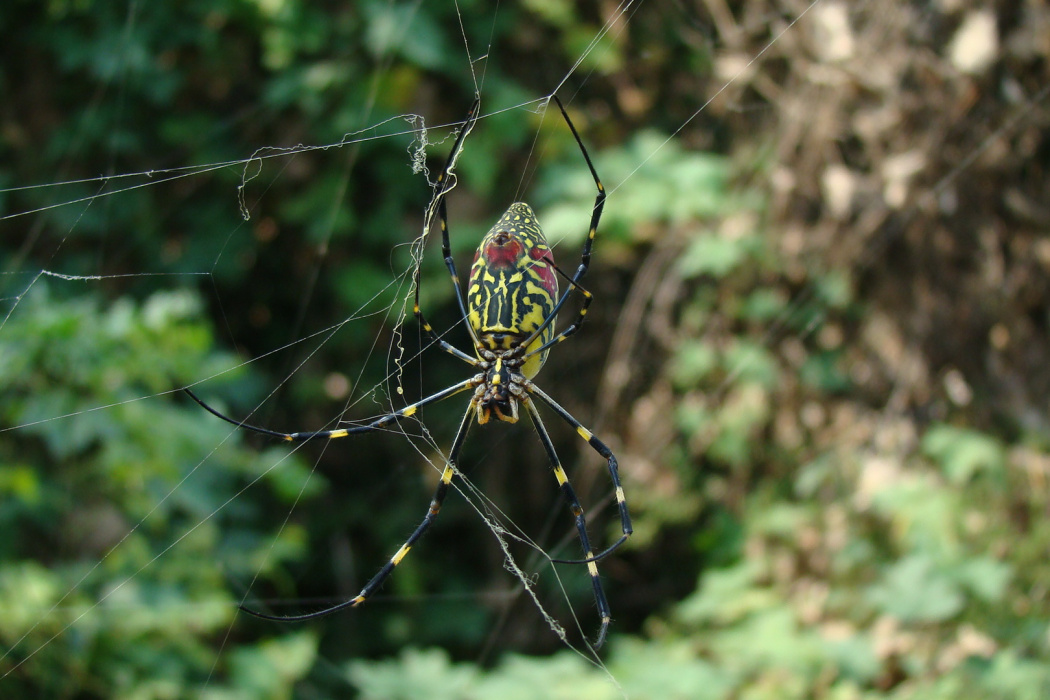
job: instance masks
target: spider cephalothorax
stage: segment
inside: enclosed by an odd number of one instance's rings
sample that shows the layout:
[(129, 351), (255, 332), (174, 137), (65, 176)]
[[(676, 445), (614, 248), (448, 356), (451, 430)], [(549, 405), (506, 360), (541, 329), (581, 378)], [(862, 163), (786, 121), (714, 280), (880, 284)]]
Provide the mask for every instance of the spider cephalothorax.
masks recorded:
[(491, 419), (514, 423), (518, 421), (518, 402), (524, 400), (527, 394), (528, 380), (519, 368), (527, 362), (520, 357), (524, 348), (520, 347), (506, 351), (490, 351), (486, 349), (478, 349), (481, 360), (477, 366), (484, 371), (475, 376), (476, 385), (474, 396), (478, 424), (485, 424)]
[[(471, 377), (398, 410), (379, 417), (364, 425), (321, 431), (284, 433), (246, 424), (222, 414), (185, 389), (201, 406), (220, 418), (238, 426), (290, 442), (339, 438), (380, 429), (417, 414), (421, 408), (463, 392), (473, 393), (451, 445), (427, 514), (402, 546), (353, 598), (320, 611), (294, 616), (277, 616), (241, 608), (261, 618), (284, 621), (311, 619), (358, 605), (372, 596), (437, 517), (454, 476), (458, 474), (456, 466), (470, 424), (474, 418), (481, 424), (494, 420), (517, 423), (520, 405), (526, 408), (549, 460), (551, 469), (570, 508), (584, 555), (583, 559), (552, 561), (587, 565), (601, 624), (594, 646), (603, 644), (612, 617), (595, 563), (624, 542), (632, 532), (624, 492), (620, 484), (617, 461), (611, 450), (554, 400), (531, 381), (541, 369), (551, 347), (574, 334), (583, 322), (593, 296), (579, 284), (588, 268), (606, 193), (577, 131), (561, 103), (554, 98), (581, 151), (598, 189), (580, 262), (566, 292), (560, 296), (552, 254), (531, 206), (521, 202), (512, 204), (481, 241), (472, 266), (465, 300), (451, 252), (445, 199), (452, 182), (452, 168), (468, 134), (478, 117), (479, 102), (475, 102), (437, 181), (436, 204), (441, 226), (443, 256), (454, 286), (458, 305), (474, 344), (475, 358), (452, 345), (432, 329), (419, 307), (419, 266), (414, 273), (415, 298), (414, 315), (432, 343), (478, 370)], [(597, 555), (590, 546), (584, 513), (559, 459), (533, 399), (548, 407), (606, 460), (621, 521), (622, 537)], [(574, 290), (583, 298), (574, 321), (560, 332), (555, 332), (556, 315)]]

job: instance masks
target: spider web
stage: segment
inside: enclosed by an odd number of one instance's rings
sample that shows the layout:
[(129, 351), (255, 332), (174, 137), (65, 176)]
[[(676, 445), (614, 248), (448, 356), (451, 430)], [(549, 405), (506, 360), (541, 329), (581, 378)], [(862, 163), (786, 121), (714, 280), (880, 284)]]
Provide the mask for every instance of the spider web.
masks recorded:
[[(252, 154), (190, 166), (162, 167), (147, 171), (116, 172), (96, 178), (65, 180), (59, 172), (46, 184), (17, 184), (0, 191), (7, 199), (23, 192), (53, 192), (52, 203), (6, 213), (0, 220), (22, 243), (17, 256), (5, 264), (2, 277), (6, 307), (0, 320), (0, 342), (23, 314), (32, 313), (31, 298), (45, 287), (58, 287), (62, 296), (122, 293), (138, 281), (180, 284), (197, 279), (213, 285), (219, 270), (238, 253), (239, 241), (254, 235), (264, 235), (274, 215), (266, 209), (265, 193), (275, 183), (294, 178), (295, 164), (313, 156), (333, 152), (354, 153), (373, 144), (398, 144), (405, 157), (398, 187), (434, 188), (433, 173), (427, 168), (428, 158), (444, 158), (458, 126), (456, 122), (439, 123), (422, 115), (404, 114), (379, 120), (362, 117), (360, 128), (324, 145), (262, 146)], [(327, 425), (281, 425), (278, 429), (302, 430), (335, 428), (342, 419), (356, 421), (406, 405), (406, 396), (427, 383), (424, 370), (439, 352), (424, 343), (412, 319), (413, 273), (438, 256), (434, 240), (436, 199), (431, 196), (415, 229), (415, 238), (394, 248), (389, 279), (368, 289), (357, 308), (339, 310), (337, 321), (315, 329), (306, 325), (306, 309), (317, 302), (308, 275), (300, 295), (301, 305), (286, 321), (290, 340), (213, 371), (203, 371), (191, 385), (202, 387), (277, 355), (288, 359), (282, 381), (261, 391), (255, 405), (243, 418), (255, 424), (269, 425), (268, 413), (283, 391), (291, 390), (313, 360), (342, 334), (362, 334), (373, 341), (346, 376), (328, 377), (339, 386), (329, 391), (329, 404), (335, 396), (346, 399)], [(230, 190), (229, 201), (242, 219), (215, 248), (212, 267), (175, 273), (146, 270), (130, 273), (67, 273), (61, 262), (64, 245), (101, 210), (132, 202), (137, 191), (146, 188), (174, 188), (233, 170), (239, 172), (239, 184)], [(159, 553), (144, 560), (131, 576), (120, 579), (94, 605), (76, 612), (65, 608), (83, 581), (127, 552), (141, 528), (148, 528), (156, 514), (169, 507), (203, 470), (220, 468), (222, 450), (243, 436), (229, 425), (202, 445), (200, 460), (167, 492), (156, 494), (138, 521), (131, 524), (56, 603), (35, 613), (35, 621), (23, 639), (42, 628), (49, 631), (45, 639), (14, 665), (8, 662), (0, 686), (24, 664), (32, 664), (54, 641), (76, 633), (96, 607), (121, 598), (122, 591), (135, 584), (136, 578), (175, 548), (187, 546), (198, 532), (227, 509), (234, 508), (246, 490), (277, 475), (297, 458), (316, 468), (329, 450), (353, 450), (344, 440), (309, 448), (303, 444), (277, 456), (259, 455), (262, 470), (226, 499), (206, 509)], [(669, 12), (655, 3), (625, 2), (605, 13), (579, 49), (577, 62), (548, 86), (547, 94), (500, 101), (495, 79), (487, 74), (488, 57), (502, 48), (491, 43), (476, 45), (463, 27), (461, 57), (482, 100), (482, 115), (461, 151), (458, 171), (461, 177), (471, 156), (471, 141), (505, 113), (535, 114), (545, 134), (563, 127), (543, 111), (548, 98), (556, 93), (570, 101), (603, 79), (597, 68), (609, 50), (609, 42), (626, 35), (631, 25)], [(569, 602), (573, 630), (551, 612), (536, 585), (536, 576), (554, 576), (562, 586), (559, 571), (548, 564), (551, 551), (573, 545), (571, 532), (554, 544), (519, 525), (467, 474), (457, 473), (454, 496), (465, 500), (496, 537), (506, 567), (520, 584), (511, 595), (528, 597), (554, 636), (602, 669), (602, 660), (580, 640), (588, 638), (595, 623), (593, 608), (577, 611)], [(673, 139), (687, 133), (696, 118), (720, 101), (746, 113), (748, 105), (733, 88), (747, 79), (769, 50), (782, 42), (799, 42), (809, 33), (833, 26), (840, 3), (816, 1), (783, 6), (779, 15), (753, 19), (772, 28), (765, 48), (740, 55), (721, 65), (720, 88), (705, 98), (693, 113), (681, 119), (673, 133), (631, 154), (625, 177), (606, 183), (611, 208), (648, 174), (647, 167), (673, 145)], [(913, 216), (932, 204), (928, 198), (947, 195), (955, 178), (973, 168), (985, 153), (1045, 109), (1049, 85), (1017, 101), (1014, 111), (999, 114), (989, 136), (971, 149), (931, 187), (925, 200), (908, 203), (904, 214)], [(612, 418), (603, 407), (616, 405), (626, 389), (619, 379), (631, 352), (621, 341), (632, 336), (646, 313), (628, 305), (611, 348), (595, 414), (578, 416), (599, 435)], [(110, 414), (165, 397), (180, 387), (148, 389), (136, 397), (68, 411), (57, 405), (49, 412), (1, 429), (0, 435), (62, 429), (71, 419), (97, 413)], [(432, 432), (426, 420), (401, 423), (397, 427), (399, 445), (408, 445), (439, 474), (447, 448), (446, 432)], [(317, 273), (330, 257), (338, 224), (336, 202), (341, 194), (337, 188), (328, 194), (331, 210), (314, 241), (318, 254), (311, 267)], [(777, 330), (803, 309), (816, 290), (811, 287), (771, 319), (766, 344), (776, 343)], [(39, 243), (42, 217), (53, 212), (61, 213), (66, 232), (44, 246)], [(368, 105), (364, 105), (363, 116), (383, 94), (382, 79), (390, 77), (392, 69), (389, 62), (378, 69)], [(392, 32), (379, 40), (384, 56), (412, 39), (405, 33)], [(282, 514), (284, 523), (291, 523), (301, 500), (311, 495), (307, 479)], [(382, 380), (364, 383), (364, 365), (378, 357), (386, 368)], [(520, 175), (519, 189), (525, 197), (534, 175), (528, 163), (509, 166)], [(541, 127), (536, 126), (529, 160), (542, 161), (548, 142), (540, 137)], [(288, 532), (282, 525), (265, 551), (277, 559)], [(553, 241), (560, 260), (575, 263), (572, 243)], [(748, 371), (750, 359), (740, 359), (722, 384), (729, 386), (736, 374)], [(220, 297), (216, 301), (227, 318), (246, 312)], [(583, 503), (590, 514), (609, 509), (608, 488), (603, 502)], [(551, 504), (550, 522), (565, 522), (564, 505)], [(240, 602), (251, 605), (254, 580), (244, 581)], [(371, 324), (378, 320), (387, 321), (393, 330), (388, 336), (378, 335)], [(464, 330), (455, 323), (437, 331), (450, 339)], [(600, 261), (607, 243), (599, 238), (594, 252)], [(361, 563), (362, 573), (383, 563), (382, 559)], [(499, 6), (489, 11), (493, 27), (502, 15)], [(159, 313), (179, 313), (177, 293), (170, 309)], [(4, 652), (4, 660), (23, 640), (15, 640)], [(114, 255), (120, 255), (120, 244), (107, 239), (103, 245), (115, 247)], [(360, 165), (363, 159), (352, 156), (347, 170)], [(582, 197), (577, 209), (588, 206), (592, 195)], [(130, 5), (128, 22), (142, 10)], [(268, 570), (265, 562), (255, 566), (257, 576)], [(711, 15), (725, 21), (715, 2)], [(863, 255), (873, 261), (879, 252), (873, 249)], [(580, 158), (566, 160), (582, 171)], [(593, 149), (592, 136), (584, 131), (583, 138)], [(115, 95), (102, 98), (116, 105), (120, 99)], [(615, 629), (616, 594), (611, 594)], [(496, 460), (498, 446), (485, 453)], [(227, 638), (235, 632), (233, 622), (226, 629)], [(120, 84), (120, 73), (113, 74), (113, 85)], [(454, 228), (458, 223), (455, 212), (449, 214)], [(387, 544), (390, 548), (398, 545), (396, 535)], [(643, 306), (652, 296), (640, 293)], [(396, 478), (404, 479), (412, 473), (404, 470)], [(562, 455), (571, 465), (576, 456)], [(622, 463), (622, 470), (630, 471), (630, 462)], [(465, 15), (456, 9), (462, 26)], [(309, 604), (317, 601), (278, 601)], [(523, 424), (521, 432), (532, 430)], [(521, 551), (529, 553), (523, 562)]]

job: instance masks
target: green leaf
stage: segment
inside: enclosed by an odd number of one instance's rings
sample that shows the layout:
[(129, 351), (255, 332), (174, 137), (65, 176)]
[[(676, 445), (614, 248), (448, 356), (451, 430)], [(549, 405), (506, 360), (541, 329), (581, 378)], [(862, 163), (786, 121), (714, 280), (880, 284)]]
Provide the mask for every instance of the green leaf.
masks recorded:
[(239, 688), (252, 692), (254, 697), (281, 697), (283, 689), (288, 687), (290, 683), (305, 676), (316, 660), (317, 652), (317, 638), (314, 632), (298, 632), (283, 637), (267, 640), (253, 647), (242, 647), (231, 656), (231, 672)]
[(432, 700), (453, 700), (470, 697), (467, 692), (475, 681), (478, 671), (473, 667), (465, 664), (453, 665), (445, 651), (440, 649), (420, 650), (409, 649), (402, 652), (400, 658), (383, 661), (354, 661), (349, 663), (346, 670), (347, 677), (360, 693), (361, 700), (415, 700), (420, 697)]
[(723, 364), (725, 372), (732, 377), (735, 383), (739, 384), (754, 383), (767, 390), (771, 391), (776, 388), (780, 377), (776, 358), (766, 345), (744, 338), (739, 338), (731, 344), (725, 353)]
[(1002, 601), (1013, 575), (1013, 569), (1009, 564), (984, 556), (980, 556), (963, 561), (956, 569), (956, 578), (977, 597), (987, 603), (998, 603)]
[(975, 430), (943, 424), (933, 425), (922, 438), (922, 452), (940, 467), (951, 483), (958, 485), (966, 484), (975, 474), (983, 471), (992, 474), (1001, 474), (1005, 465), (1005, 454), (1001, 444), (996, 439)]
[[(720, 700), (728, 696), (737, 682), (736, 674), (716, 662), (698, 657), (692, 643), (688, 640), (672, 641), (649, 641), (631, 638), (617, 639), (609, 665), (611, 673), (627, 697), (637, 700)], [(579, 696), (569, 695), (566, 700), (573, 700)], [(606, 690), (601, 696), (608, 695), (610, 691)], [(588, 697), (600, 697), (596, 693)]]
[(848, 374), (842, 369), (841, 352), (826, 351), (814, 354), (807, 357), (803, 365), (799, 370), (799, 375), (802, 382), (819, 391), (827, 393), (836, 393), (848, 390), (851, 384)]
[(952, 618), (962, 610), (965, 600), (957, 584), (942, 572), (937, 571), (931, 558), (924, 555), (914, 555), (898, 561), (887, 570), (880, 581), (869, 589), (868, 598), (878, 609), (905, 622), (940, 622)]
[(687, 279), (707, 274), (717, 278), (723, 277), (739, 265), (746, 257), (749, 245), (745, 239), (730, 239), (711, 233), (695, 235), (677, 264), (680, 274)]
[(1050, 665), (1044, 659), (1025, 658), (1015, 649), (1006, 649), (994, 656), (986, 673), (982, 675), (982, 685), (986, 693), (985, 697), (999, 697), (1014, 700), (1044, 700), (1050, 687)]
[(676, 388), (683, 390), (695, 387), (715, 369), (718, 363), (718, 355), (714, 348), (702, 342), (697, 341), (683, 343), (676, 353), (671, 365), (671, 376)]
[(739, 314), (742, 319), (755, 322), (766, 322), (774, 320), (783, 312), (787, 305), (787, 301), (783, 292), (778, 289), (757, 289), (748, 295), (741, 305)]
[(676, 617), (685, 624), (700, 627), (711, 625), (727, 625), (739, 621), (755, 611), (767, 609), (778, 602), (773, 591), (754, 585), (759, 573), (757, 565), (745, 562), (732, 567), (708, 571), (702, 577), (696, 591), (676, 608)]

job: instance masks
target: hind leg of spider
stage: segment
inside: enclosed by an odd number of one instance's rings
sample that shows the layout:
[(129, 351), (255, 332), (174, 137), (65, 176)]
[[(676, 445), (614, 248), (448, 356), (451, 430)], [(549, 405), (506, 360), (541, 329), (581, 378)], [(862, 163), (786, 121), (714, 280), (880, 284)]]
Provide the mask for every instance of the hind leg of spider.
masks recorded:
[(412, 548), (428, 530), (440, 511), (456, 470), (455, 466), (476, 409), (476, 403), (473, 399), (468, 406), (452, 444), (448, 458), (426, 514), (423, 519), (408, 538), (397, 551), (375, 575), (367, 582), (358, 595), (351, 599), (325, 609), (300, 615), (282, 616), (263, 613), (240, 605), (241, 610), (249, 614), (262, 619), (285, 622), (303, 621), (326, 616), (344, 609), (356, 607), (366, 601), (386, 581)]
[(578, 564), (590, 564), (605, 557), (624, 543), (631, 535), (633, 531), (625, 496), (618, 473), (618, 465), (615, 455), (603, 442), (596, 437), (565, 409), (530, 381), (526, 386), (528, 393), (537, 397), (576, 430), (577, 434), (607, 461), (607, 467), (614, 489), (615, 498), (621, 520), (622, 536), (606, 549), (593, 556), (589, 554), (582, 560), (554, 560), (559, 563)]
[(591, 579), (594, 597), (601, 621), (599, 631), (593, 644), (594, 649), (600, 648), (604, 643), (611, 620), (611, 612), (600, 579), (595, 557), (592, 551), (587, 532), (587, 524), (583, 509), (562, 467), (552, 442), (533, 401), (527, 395), (523, 400), (550, 461), (552, 470), (574, 518), (580, 542)]

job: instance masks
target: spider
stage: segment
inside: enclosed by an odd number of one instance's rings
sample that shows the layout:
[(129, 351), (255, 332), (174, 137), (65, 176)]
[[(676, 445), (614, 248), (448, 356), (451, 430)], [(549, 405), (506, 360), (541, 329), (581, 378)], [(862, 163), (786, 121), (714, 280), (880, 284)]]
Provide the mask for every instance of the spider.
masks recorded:
[[(633, 532), (614, 452), (532, 381), (543, 365), (551, 347), (576, 334), (584, 320), (593, 295), (579, 284), (587, 271), (606, 196), (605, 190), (582, 140), (560, 100), (553, 96), (592, 174), (597, 192), (579, 265), (572, 278), (558, 268), (534, 213), (528, 203), (513, 203), (483, 238), (473, 260), (465, 296), (450, 249), (446, 199), (453, 177), (452, 169), (465, 138), (478, 118), (480, 99), (474, 102), (435, 186), (444, 260), (456, 292), (459, 309), (473, 342), (476, 358), (455, 347), (438, 335), (424, 317), (419, 304), (419, 266), (415, 271), (415, 301), (413, 313), (424, 332), (439, 347), (478, 370), (467, 379), (363, 425), (332, 430), (285, 433), (256, 426), (225, 416), (185, 388), (194, 401), (212, 414), (239, 427), (290, 442), (339, 438), (378, 430), (418, 413), (420, 409), (466, 391), (472, 393), (425, 517), (399, 549), (354, 598), (319, 611), (294, 616), (272, 616), (243, 607), (243, 611), (263, 619), (283, 621), (308, 620), (361, 604), (381, 586), (437, 517), (454, 476), (461, 449), (473, 418), (481, 425), (493, 420), (515, 423), (519, 418), (519, 404), (524, 406), (546, 452), (552, 471), (573, 516), (584, 557), (577, 560), (552, 560), (559, 563), (587, 565), (601, 624), (593, 648), (603, 645), (612, 617), (599, 576), (597, 562), (624, 543)], [(566, 475), (536, 405), (536, 400), (550, 409), (606, 460), (621, 521), (622, 535), (609, 547), (595, 555), (588, 537), (584, 511)], [(575, 320), (561, 332), (555, 333), (556, 316), (574, 289), (584, 297)], [(568, 280), (569, 288), (559, 296), (557, 274)]]

